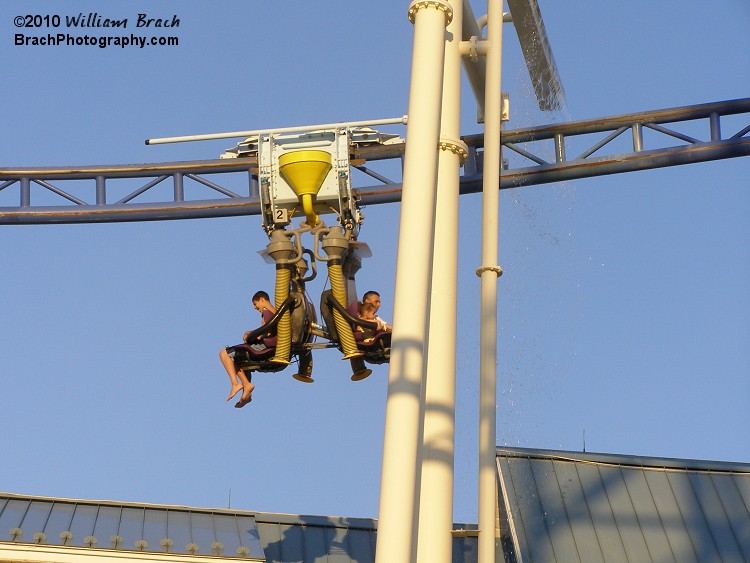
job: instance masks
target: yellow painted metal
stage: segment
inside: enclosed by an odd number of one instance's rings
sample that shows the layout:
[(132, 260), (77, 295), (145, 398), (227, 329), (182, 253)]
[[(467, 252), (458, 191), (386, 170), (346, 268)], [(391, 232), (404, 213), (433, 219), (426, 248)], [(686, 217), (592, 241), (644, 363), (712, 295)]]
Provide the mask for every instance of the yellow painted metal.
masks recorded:
[(318, 222), (318, 216), (314, 210), (315, 197), (332, 167), (331, 154), (325, 151), (317, 150), (300, 150), (284, 153), (279, 158), (279, 173), (294, 191), (300, 201), (309, 226), (314, 227)]
[[(282, 316), (277, 325), (277, 342), (274, 356), (270, 361), (274, 363), (282, 364), (286, 365), (290, 364), (290, 357), (292, 333), (291, 328), (291, 313), (287, 310)], [(291, 276), (290, 268), (277, 266), (276, 275), (275, 296), (274, 294), (275, 306), (278, 308), (288, 298)]]
[[(358, 348), (350, 325), (337, 310), (333, 309), (333, 316), (339, 338), (344, 354), (344, 359), (350, 359), (360, 357), (364, 354)], [(329, 264), (328, 269), (333, 296), (342, 306), (346, 307), (347, 295), (346, 297), (345, 280), (342, 271), (342, 264)]]
[[(289, 296), (292, 264), (295, 254), (294, 244), (283, 229), (276, 229), (271, 233), (267, 251), (276, 263), (276, 282), (274, 295), (275, 307), (280, 307)], [(277, 327), (277, 343), (275, 353), (271, 361), (275, 363), (286, 365), (290, 363), (291, 340), (292, 336), (291, 329), (291, 313), (287, 310), (280, 318)]]

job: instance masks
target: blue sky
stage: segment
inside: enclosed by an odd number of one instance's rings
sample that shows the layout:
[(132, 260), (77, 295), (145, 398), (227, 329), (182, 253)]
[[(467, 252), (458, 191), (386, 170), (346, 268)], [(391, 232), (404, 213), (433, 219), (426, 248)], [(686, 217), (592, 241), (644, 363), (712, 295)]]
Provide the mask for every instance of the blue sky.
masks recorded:
[[(0, 489), (14, 493), (216, 507), (233, 508), (274, 512), (377, 517), (387, 368), (378, 366), (367, 381), (352, 383), (336, 351), (316, 353), (316, 384), (303, 386), (286, 373), (257, 375), (255, 401), (240, 412), (224, 401), (229, 386), (217, 353), (259, 322), (248, 299), (257, 288), (272, 289), (274, 272), (257, 254), (267, 242), (257, 217), (124, 224), (2, 226), (4, 274), (0, 283), (0, 428), (4, 434)], [(573, 450), (587, 451), (749, 462), (750, 268), (750, 159), (743, 158), (505, 191), (501, 195), (499, 310), (497, 444)], [(6, 0), (0, 4), (0, 58), (3, 68), (0, 167), (154, 162), (216, 158), (232, 141), (145, 147), (145, 138), (393, 117), (406, 113), (413, 29), (406, 16), (407, 1), (302, 3), (133, 1), (127, 3)], [(566, 110), (550, 115), (537, 111), (513, 28), (504, 30), (503, 89), (511, 95), (511, 128), (748, 97), (750, 78), (747, 32), (750, 7), (744, 0), (661, 2), (539, 1), (567, 97)], [(478, 288), (480, 195), (461, 198), (455, 520), (475, 521), (478, 389)], [(180, 18), (179, 46), (144, 49), (14, 46), (14, 16), (26, 14), (76, 15), (81, 12), (116, 18)], [(359, 290), (378, 289), (383, 297), (383, 316), (391, 319), (399, 205), (368, 206), (361, 237), (374, 251), (358, 277)], [(462, 133), (479, 133), (471, 91), (464, 88)], [(0, 191), (0, 208), (18, 200)], [(476, 17), (484, 12), (483, 3), (472, 2)], [(318, 296), (323, 282), (319, 278), (310, 290)]]

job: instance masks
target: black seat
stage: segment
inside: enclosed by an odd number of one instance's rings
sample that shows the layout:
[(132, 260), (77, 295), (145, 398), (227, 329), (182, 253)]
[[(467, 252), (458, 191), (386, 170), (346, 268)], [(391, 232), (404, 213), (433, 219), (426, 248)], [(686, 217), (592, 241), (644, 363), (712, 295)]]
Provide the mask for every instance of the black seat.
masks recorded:
[(351, 315), (348, 310), (337, 301), (330, 290), (326, 290), (321, 295), (320, 312), (332, 341), (343, 352), (333, 318), (333, 310), (338, 311), (345, 320), (351, 325), (358, 349), (363, 352), (363, 358), (367, 363), (378, 364), (388, 363), (390, 359), (391, 331), (378, 331), (371, 341), (365, 342), (362, 333), (356, 330), (357, 325), (377, 332), (378, 327), (377, 323), (363, 320)]
[(266, 334), (271, 333), (275, 335), (279, 322), (285, 312), (291, 311), (291, 328), (292, 336), (290, 357), (297, 356), (301, 363), (309, 364), (311, 370), (311, 359), (310, 351), (304, 346), (312, 340), (311, 325), (316, 319), (314, 307), (308, 302), (303, 293), (299, 292), (290, 295), (277, 310), (273, 317), (265, 324), (248, 333), (246, 342), (232, 347), (235, 352), (235, 363), (237, 367), (245, 370), (265, 372), (278, 372), (285, 368), (287, 364), (269, 361), (274, 357), (276, 350), (276, 337), (270, 338), (261, 338)]

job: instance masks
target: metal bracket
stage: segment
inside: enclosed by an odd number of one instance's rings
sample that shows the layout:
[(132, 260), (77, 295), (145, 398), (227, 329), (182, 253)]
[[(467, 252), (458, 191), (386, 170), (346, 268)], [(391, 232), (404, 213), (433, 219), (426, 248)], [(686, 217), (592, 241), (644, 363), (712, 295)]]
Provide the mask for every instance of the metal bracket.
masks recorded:
[(445, 26), (449, 25), (452, 21), (453, 17), (453, 10), (449, 3), (444, 0), (413, 0), (408, 9), (408, 19), (413, 25), (415, 22), (416, 14), (420, 9), (429, 8), (437, 9), (437, 10), (442, 11), (445, 17)]
[(491, 271), (496, 273), (497, 277), (500, 277), (503, 273), (503, 269), (499, 266), (482, 266), (476, 270), (476, 275), (480, 278), (485, 271)]

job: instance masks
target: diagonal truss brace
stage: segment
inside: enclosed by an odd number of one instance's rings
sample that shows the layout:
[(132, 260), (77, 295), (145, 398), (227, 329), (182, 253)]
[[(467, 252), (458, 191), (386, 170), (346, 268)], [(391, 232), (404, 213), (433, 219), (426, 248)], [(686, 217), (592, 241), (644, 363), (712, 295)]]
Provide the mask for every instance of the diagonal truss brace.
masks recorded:
[[(257, 161), (254, 157), (203, 161), (130, 165), (20, 169), (0, 168), (0, 224), (116, 222), (221, 217), (260, 214), (257, 180)], [(506, 189), (604, 175), (750, 155), (750, 98), (506, 131), (502, 135), (502, 152), (507, 164), (501, 174), (500, 189)], [(375, 185), (354, 186), (354, 193), (363, 205), (400, 201), (402, 187), (400, 179), (391, 179), (371, 168), (376, 162), (403, 158), (404, 143), (353, 146), (352, 153), (353, 168)], [(482, 191), (483, 135), (470, 135), (462, 138), (469, 148), (460, 183), (461, 194)], [(35, 204), (38, 191), (48, 193), (41, 204)], [(120, 183), (128, 184), (123, 197)], [(736, 116), (732, 125), (727, 123), (729, 116)], [(6, 207), (8, 199), (18, 204)]]
[[(622, 115), (592, 120), (565, 123), (503, 132), (502, 136), (503, 156), (508, 159), (519, 155), (513, 166), (508, 166), (501, 175), (501, 188), (510, 188), (604, 175), (750, 155), (750, 98), (737, 100)], [(470, 192), (476, 180), (472, 176), (477, 175), (481, 184), (481, 155), (482, 137), (478, 135), (463, 138), (468, 145), (477, 149), (471, 153), (475, 161), (466, 165), (462, 188)], [(739, 115), (745, 126), (738, 129), (723, 125), (722, 118)], [(580, 146), (573, 159), (567, 156), (572, 146)], [(686, 128), (700, 132), (689, 135), (679, 130)], [(629, 131), (630, 139), (624, 139)]]

